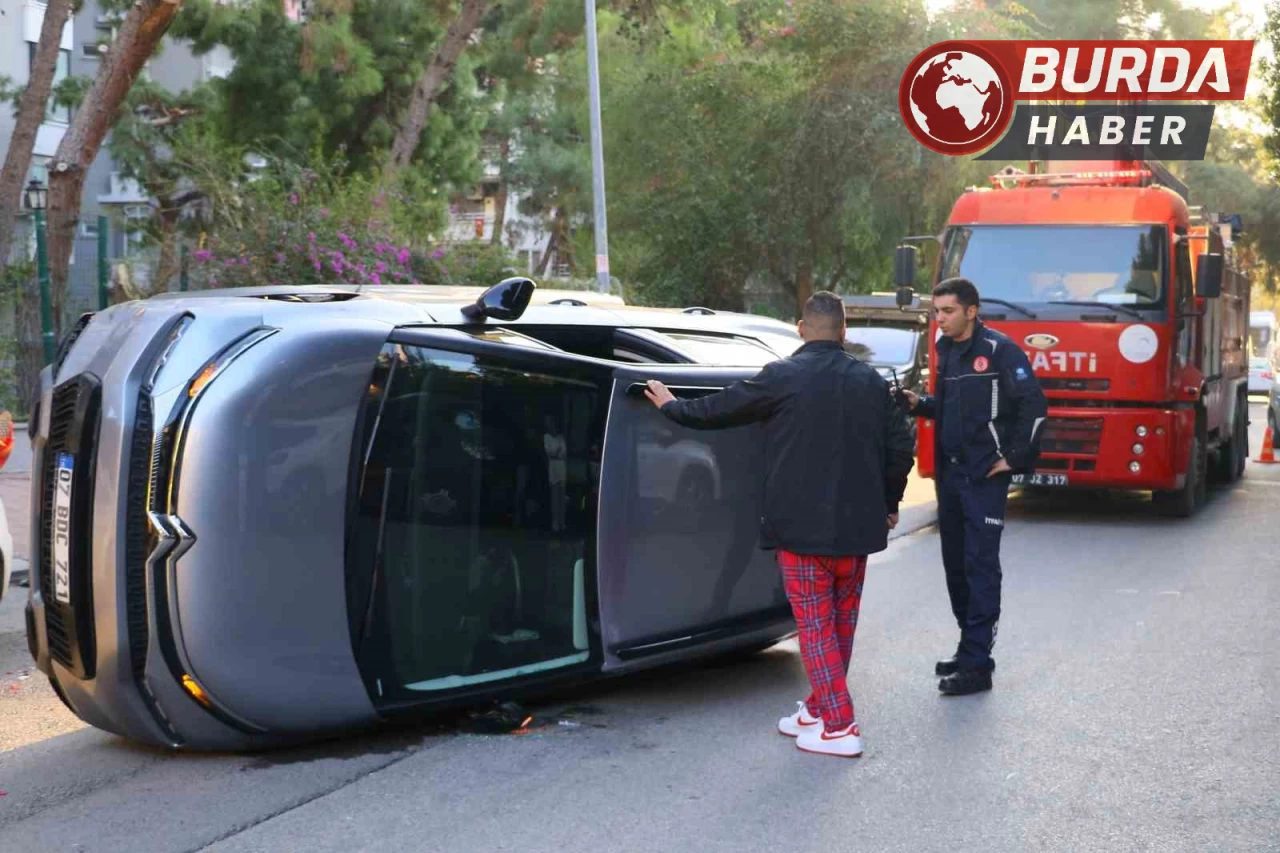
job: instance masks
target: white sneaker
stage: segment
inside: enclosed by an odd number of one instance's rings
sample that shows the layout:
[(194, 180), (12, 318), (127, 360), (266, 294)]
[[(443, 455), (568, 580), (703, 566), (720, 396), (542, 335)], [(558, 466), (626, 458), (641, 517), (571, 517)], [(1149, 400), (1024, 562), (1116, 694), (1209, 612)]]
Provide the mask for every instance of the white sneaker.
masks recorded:
[(805, 730), (797, 737), (796, 746), (803, 751), (851, 758), (860, 756), (863, 751), (863, 744), (858, 726), (856, 722), (845, 729), (830, 734), (820, 725)]
[(810, 716), (805, 703), (802, 701), (797, 703), (798, 707), (797, 711), (791, 715), (781, 718), (778, 723), (778, 731), (783, 735), (794, 738), (805, 732), (815, 728), (820, 732), (822, 728), (821, 718)]

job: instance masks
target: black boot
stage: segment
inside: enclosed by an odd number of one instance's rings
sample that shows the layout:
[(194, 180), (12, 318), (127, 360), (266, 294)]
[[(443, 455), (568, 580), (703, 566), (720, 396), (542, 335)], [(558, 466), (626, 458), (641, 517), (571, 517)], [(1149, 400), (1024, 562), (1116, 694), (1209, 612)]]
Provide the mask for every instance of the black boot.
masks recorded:
[[(940, 678), (944, 675), (954, 675), (960, 671), (960, 661), (957, 661), (954, 653), (952, 656), (944, 658), (933, 665), (933, 674)], [(987, 669), (996, 672), (996, 660), (987, 661)]]
[(990, 668), (959, 670), (942, 678), (939, 682), (938, 688), (942, 694), (950, 696), (968, 695), (992, 689), (992, 676)]
[(959, 670), (959, 664), (955, 655), (951, 657), (937, 661), (935, 668), (935, 676), (942, 677), (951, 675)]
[[(961, 668), (956, 656), (937, 661), (935, 665), (935, 676), (942, 677), (952, 675), (960, 671)], [(995, 663), (993, 659), (988, 662), (988, 669), (993, 672), (995, 668)]]

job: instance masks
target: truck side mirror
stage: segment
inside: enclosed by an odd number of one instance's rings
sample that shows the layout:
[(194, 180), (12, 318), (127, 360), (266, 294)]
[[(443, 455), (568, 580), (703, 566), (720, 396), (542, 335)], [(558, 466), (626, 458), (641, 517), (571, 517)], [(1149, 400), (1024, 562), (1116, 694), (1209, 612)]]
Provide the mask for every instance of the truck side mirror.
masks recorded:
[(1205, 253), (1198, 255), (1195, 282), (1196, 296), (1200, 298), (1217, 298), (1221, 295), (1223, 276), (1223, 255), (1215, 253)]
[(916, 247), (908, 245), (896, 247), (894, 262), (894, 282), (897, 289), (896, 303), (899, 308), (906, 308), (912, 305), (914, 298), (914, 291), (916, 272)]

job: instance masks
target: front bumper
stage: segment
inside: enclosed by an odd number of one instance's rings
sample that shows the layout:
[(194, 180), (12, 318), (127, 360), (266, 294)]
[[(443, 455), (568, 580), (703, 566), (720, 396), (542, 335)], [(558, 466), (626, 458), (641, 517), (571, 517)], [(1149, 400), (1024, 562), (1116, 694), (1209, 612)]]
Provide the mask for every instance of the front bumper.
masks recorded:
[(1049, 422), (1070, 424), (1102, 421), (1095, 441), (1082, 442), (1078, 452), (1060, 452), (1049, 449), (1043, 450), (1034, 470), (1038, 473), (1068, 475), (1070, 488), (1140, 490), (1170, 490), (1180, 486), (1186, 469), (1186, 452), (1182, 438), (1194, 425), (1194, 414), (1191, 410), (1126, 408), (1068, 407), (1050, 406)]

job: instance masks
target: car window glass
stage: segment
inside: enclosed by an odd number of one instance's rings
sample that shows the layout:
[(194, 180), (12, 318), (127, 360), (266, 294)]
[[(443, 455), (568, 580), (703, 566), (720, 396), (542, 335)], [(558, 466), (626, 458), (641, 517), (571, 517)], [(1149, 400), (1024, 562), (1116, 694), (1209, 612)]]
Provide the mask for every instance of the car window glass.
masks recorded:
[(745, 337), (706, 335), (680, 332), (664, 331), (659, 333), (670, 340), (676, 348), (689, 354), (696, 363), (721, 366), (761, 367), (779, 358), (778, 353), (758, 342)]
[(881, 327), (849, 327), (846, 332), (845, 349), (857, 358), (869, 364), (898, 366), (912, 363), (915, 357), (916, 344), (920, 337), (919, 331)]
[(597, 382), (508, 367), (484, 357), (397, 345), (383, 356), (391, 362), (384, 390), (370, 396), (377, 425), (365, 450), (366, 462), (359, 481), (358, 513), (349, 576), (372, 578), (363, 597), (349, 587), (349, 598), (368, 605), (357, 617), (361, 667), (376, 696), (417, 694), (521, 676), (585, 662), (588, 656), (585, 588), (603, 432), (603, 394)]

